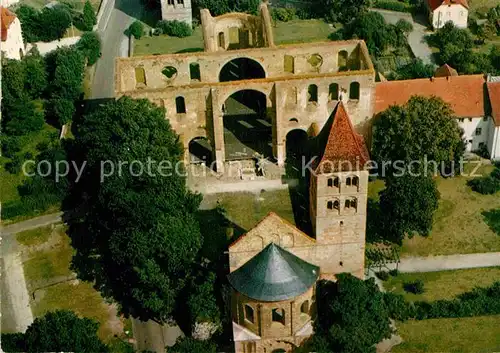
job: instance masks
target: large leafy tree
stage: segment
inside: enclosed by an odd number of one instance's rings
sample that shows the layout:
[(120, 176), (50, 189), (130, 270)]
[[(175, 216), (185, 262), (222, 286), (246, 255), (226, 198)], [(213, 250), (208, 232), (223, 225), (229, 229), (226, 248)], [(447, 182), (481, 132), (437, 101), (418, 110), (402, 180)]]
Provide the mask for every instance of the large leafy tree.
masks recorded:
[(368, 0), (321, 0), (319, 1), (313, 1), (311, 5), (321, 9), (320, 13), (322, 13), (326, 20), (330, 22), (340, 22), (345, 24), (356, 18), (361, 14), (366, 12), (368, 7)]
[(391, 177), (386, 180), (386, 188), (380, 192), (380, 202), (379, 221), (380, 231), (383, 235), (383, 238), (401, 245), (406, 235), (412, 236), (416, 233), (425, 236), (429, 235), (432, 228), (434, 211), (437, 211), (440, 195), (435, 182), (430, 176), (425, 174), (417, 175), (418, 173), (411, 174), (406, 172), (404, 175)]
[(87, 31), (91, 31), (93, 27), (97, 22), (97, 19), (95, 13), (89, 0), (87, 0), (85, 3), (83, 10), (82, 21), (85, 30)]
[(61, 47), (49, 54), (48, 59), (48, 67), (49, 77), (51, 80), (50, 90), (53, 98), (57, 97), (73, 101), (79, 98), (83, 90), (83, 83), (85, 63), (85, 56), (81, 51), (71, 47)]
[[(78, 163), (86, 163), (83, 175), (74, 183), (65, 204), (67, 215), (77, 215), (70, 224), (70, 234), (76, 253), (71, 264), (80, 278), (94, 282), (97, 289), (107, 298), (112, 298), (119, 303), (123, 312), (145, 320), (152, 319), (162, 323), (171, 317), (177, 297), (189, 281), (192, 266), (202, 243), (199, 226), (195, 216), (201, 197), (186, 190), (184, 178), (172, 168), (165, 166), (174, 165), (181, 160), (183, 149), (165, 116), (165, 111), (146, 100), (135, 100), (125, 96), (101, 107), (85, 117), (81, 124), (76, 124), (76, 137), (70, 158)], [(141, 174), (140, 165), (145, 168)]]
[(83, 53), (87, 60), (87, 65), (91, 65), (95, 64), (101, 55), (101, 41), (99, 36), (97, 32), (85, 32), (77, 43), (75, 47)]
[(26, 351), (29, 352), (76, 352), (89, 353), (102, 352), (104, 353), (109, 351), (108, 347), (98, 338), (97, 333), (99, 325), (96, 321), (86, 318), (80, 318), (71, 311), (61, 310), (53, 312), (49, 312), (44, 316), (40, 318), (36, 318), (28, 328), (24, 334), (2, 335), (2, 347), (5, 351), (10, 352)]
[(216, 346), (214, 342), (208, 341), (200, 341), (189, 337), (185, 337), (179, 339), (174, 346), (168, 348), (169, 352), (176, 353), (216, 353)]
[(420, 78), (429, 78), (433, 76), (434, 72), (434, 68), (432, 64), (426, 64), (419, 58), (415, 58), (409, 63), (398, 68), (395, 76), (399, 80), (406, 80)]
[(380, 292), (373, 279), (363, 281), (347, 273), (337, 274), (337, 282), (320, 282), (317, 296), (318, 304), (318, 317), (315, 323), (315, 336), (313, 340), (313, 351), (320, 353), (342, 352), (347, 353), (374, 353), (376, 344), (386, 338), (390, 337), (392, 332), (389, 317), (389, 312), (384, 302), (383, 293)]
[(439, 98), (434, 97), (428, 98), (420, 96), (413, 96), (404, 106), (392, 106), (378, 115), (374, 123), (374, 129), (372, 153), (380, 167), (384, 162), (391, 162), (402, 161), (406, 163), (413, 161), (419, 161), (426, 157), (428, 161), (434, 161), (439, 164), (443, 163), (448, 166), (453, 161), (458, 161), (464, 154), (464, 145), (462, 137), (462, 132), (453, 116), (450, 106)]

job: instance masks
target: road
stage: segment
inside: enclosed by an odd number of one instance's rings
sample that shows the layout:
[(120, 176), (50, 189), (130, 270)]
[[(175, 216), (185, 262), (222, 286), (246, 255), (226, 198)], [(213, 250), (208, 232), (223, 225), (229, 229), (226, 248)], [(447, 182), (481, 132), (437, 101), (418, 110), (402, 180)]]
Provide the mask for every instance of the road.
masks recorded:
[(38, 217), (29, 219), (25, 221), (20, 222), (5, 226), (0, 226), (0, 233), (3, 237), (7, 235), (18, 233), (23, 231), (37, 228), (56, 223), (62, 222), (62, 212), (55, 213)]
[[(429, 272), (462, 269), (500, 266), (500, 252), (492, 252), (490, 253), (456, 254), (457, 255), (418, 257), (401, 258), (398, 268), (400, 272)], [(391, 264), (388, 268), (395, 268), (395, 264)]]
[(97, 63), (92, 86), (91, 95), (93, 99), (114, 98), (114, 65), (116, 57), (128, 56), (128, 38), (123, 33), (135, 19), (140, 17), (143, 9), (139, 0), (116, 0), (115, 7), (112, 11), (108, 23), (103, 32), (100, 33), (102, 44), (102, 55), (100, 59)]
[(413, 18), (411, 14), (399, 12), (377, 9), (369, 9), (373, 11), (380, 13), (384, 18), (387, 23), (394, 24), (399, 20), (402, 19), (406, 20), (413, 25), (413, 30), (408, 37), (408, 42), (415, 56), (421, 58), (424, 63), (428, 64), (432, 64), (432, 52), (425, 39), (427, 28), (425, 24), (427, 22), (424, 16), (418, 16)]

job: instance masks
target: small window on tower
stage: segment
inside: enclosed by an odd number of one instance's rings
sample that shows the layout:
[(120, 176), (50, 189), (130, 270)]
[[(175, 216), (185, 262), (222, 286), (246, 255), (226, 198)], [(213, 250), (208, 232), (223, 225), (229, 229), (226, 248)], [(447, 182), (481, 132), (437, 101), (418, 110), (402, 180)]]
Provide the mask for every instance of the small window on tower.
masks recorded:
[(254, 323), (254, 311), (252, 307), (248, 305), (245, 305), (245, 319), (252, 323)]
[(328, 201), (327, 204), (327, 208), (331, 210), (332, 209), (334, 208), (334, 205), (332, 201)]
[(357, 206), (357, 201), (354, 199), (350, 201), (350, 207), (352, 208), (356, 208)]
[(334, 181), (334, 185), (335, 187), (339, 187), (339, 178), (335, 178)]
[(352, 181), (352, 185), (354, 186), (358, 186), (359, 184), (359, 179), (356, 175), (355, 177), (353, 177)]
[(333, 179), (329, 178), (327, 184), (328, 182), (328, 187), (333, 187)]
[(177, 4), (183, 5), (184, 4), (184, 0), (177, 0)]
[(340, 202), (337, 200), (333, 202), (333, 208), (338, 210), (340, 207)]
[(285, 325), (285, 313), (284, 309), (280, 308), (274, 308), (276, 309), (272, 309), (272, 322), (277, 322), (283, 324), (281, 325)]
[(349, 177), (347, 178), (346, 179), (346, 185), (349, 186), (351, 185), (351, 178)]
[(174, 0), (168, 0), (167, 3), (169, 5), (174, 5)]

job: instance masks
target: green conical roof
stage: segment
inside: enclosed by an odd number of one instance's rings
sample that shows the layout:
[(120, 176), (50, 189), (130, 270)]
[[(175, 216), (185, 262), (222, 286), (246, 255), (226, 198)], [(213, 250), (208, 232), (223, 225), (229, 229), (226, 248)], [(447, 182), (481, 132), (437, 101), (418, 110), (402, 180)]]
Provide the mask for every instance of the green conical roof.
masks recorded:
[(271, 243), (255, 256), (242, 266), (235, 271), (228, 275), (229, 281), (235, 290), (253, 299), (260, 301), (281, 301), (293, 298), (306, 292), (317, 280), (320, 268), (301, 259), (273, 243)]

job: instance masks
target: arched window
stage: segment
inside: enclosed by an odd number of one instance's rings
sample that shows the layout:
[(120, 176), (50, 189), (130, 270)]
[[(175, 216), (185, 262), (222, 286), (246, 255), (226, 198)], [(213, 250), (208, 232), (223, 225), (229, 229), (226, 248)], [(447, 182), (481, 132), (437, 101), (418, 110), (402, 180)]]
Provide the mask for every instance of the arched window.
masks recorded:
[(356, 199), (352, 199), (350, 202), (351, 209), (352, 208), (357, 208), (357, 201)]
[(298, 119), (296, 118), (292, 118), (288, 120), (290, 121), (288, 122), (294, 123), (298, 123)]
[(328, 201), (327, 204), (327, 208), (331, 210), (332, 210), (334, 206), (333, 207), (333, 203), (332, 201)]
[(190, 63), (190, 79), (193, 80), (199, 80), (200, 82), (201, 78), (200, 67), (198, 63)]
[(285, 55), (284, 58), (284, 72), (290, 73), (294, 73), (294, 57), (290, 55)]
[(254, 309), (249, 305), (245, 304), (244, 309), (245, 319), (250, 322), (252, 323), (256, 322), (254, 320)]
[(176, 97), (176, 110), (177, 114), (181, 114), (186, 113), (186, 109), (184, 97), (180, 96), (178, 97)]
[(308, 102), (317, 102), (318, 100), (318, 89), (317, 85), (313, 84), (310, 84), (308, 88)]
[(327, 182), (328, 187), (333, 187), (333, 179), (331, 178), (329, 178)]
[(337, 83), (333, 83), (329, 85), (329, 99), (330, 101), (339, 99), (339, 87)]
[(351, 177), (347, 177), (346, 180), (346, 185), (349, 186), (351, 185)]
[(285, 325), (285, 313), (284, 309), (280, 308), (274, 308), (276, 309), (272, 309), (272, 322), (277, 322), (283, 324), (281, 325)]
[(146, 81), (145, 70), (143, 67), (136, 67), (135, 69), (136, 87), (142, 87), (146, 85)]
[(349, 200), (345, 200), (345, 208), (350, 208), (350, 201)]
[(348, 52), (345, 50), (343, 50), (338, 53), (338, 70), (341, 71), (347, 71), (348, 69)]
[(305, 301), (304, 301), (301, 305), (300, 309), (301, 313), (305, 314), (309, 314), (309, 301), (307, 300)]
[(360, 84), (357, 82), (353, 82), (350, 84), (349, 95), (349, 99), (355, 100), (359, 100), (360, 96)]
[(359, 178), (356, 176), (355, 175), (352, 179), (352, 185), (354, 186), (358, 186), (359, 184)]
[(219, 32), (218, 35), (218, 43), (219, 47), (225, 49), (225, 41), (224, 34), (223, 32)]
[(339, 210), (340, 206), (340, 203), (337, 199), (335, 202), (334, 200), (333, 207), (333, 208)]
[(335, 178), (334, 179), (334, 185), (335, 187), (339, 187), (339, 178), (337, 177)]

